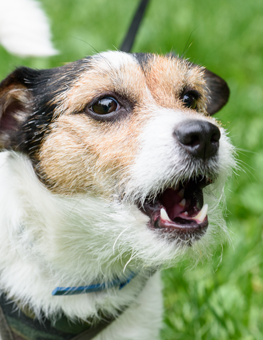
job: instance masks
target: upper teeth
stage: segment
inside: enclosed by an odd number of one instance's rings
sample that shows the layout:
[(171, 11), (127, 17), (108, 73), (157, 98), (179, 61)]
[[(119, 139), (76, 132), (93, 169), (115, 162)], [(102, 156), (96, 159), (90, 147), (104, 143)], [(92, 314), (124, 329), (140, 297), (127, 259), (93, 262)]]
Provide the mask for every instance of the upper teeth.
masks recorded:
[(205, 204), (200, 211), (195, 217), (193, 217), (196, 221), (197, 219), (199, 223), (202, 223), (206, 217), (208, 209), (208, 204)]
[(163, 208), (161, 208), (160, 213), (160, 217), (164, 220), (166, 220), (171, 221), (165, 209)]

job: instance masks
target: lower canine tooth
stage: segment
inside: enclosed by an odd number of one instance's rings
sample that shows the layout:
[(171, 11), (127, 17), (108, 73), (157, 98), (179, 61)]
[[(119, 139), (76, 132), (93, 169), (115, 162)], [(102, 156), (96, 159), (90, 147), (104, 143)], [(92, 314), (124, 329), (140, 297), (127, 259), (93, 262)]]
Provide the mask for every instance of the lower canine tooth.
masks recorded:
[(164, 220), (166, 220), (171, 221), (165, 209), (163, 208), (161, 208), (160, 213), (160, 217)]
[(208, 204), (205, 204), (202, 208), (200, 212), (194, 217), (192, 217), (196, 220), (198, 220), (198, 222), (202, 223), (204, 220), (207, 214), (208, 208)]
[(184, 198), (179, 204), (181, 207), (185, 207), (186, 201)]

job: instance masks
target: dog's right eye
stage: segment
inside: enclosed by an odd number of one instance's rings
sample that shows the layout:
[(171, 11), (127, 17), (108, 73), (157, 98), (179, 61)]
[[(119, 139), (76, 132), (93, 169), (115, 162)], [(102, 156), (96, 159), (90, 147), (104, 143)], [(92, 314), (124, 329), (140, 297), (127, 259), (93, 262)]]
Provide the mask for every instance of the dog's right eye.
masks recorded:
[(191, 109), (196, 110), (197, 106), (197, 102), (198, 100), (201, 96), (199, 92), (195, 90), (187, 90), (189, 91), (184, 91), (180, 98), (183, 103), (184, 106)]
[(95, 113), (99, 115), (106, 115), (119, 109), (119, 104), (114, 98), (110, 97), (107, 97), (100, 99), (96, 102), (90, 106), (90, 110)]

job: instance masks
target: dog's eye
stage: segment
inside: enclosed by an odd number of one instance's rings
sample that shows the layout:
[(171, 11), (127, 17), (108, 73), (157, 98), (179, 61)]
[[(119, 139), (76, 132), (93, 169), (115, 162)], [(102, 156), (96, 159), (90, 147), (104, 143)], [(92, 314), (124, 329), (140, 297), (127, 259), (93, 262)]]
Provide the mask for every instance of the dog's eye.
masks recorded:
[(197, 101), (199, 97), (199, 95), (197, 93), (193, 92), (186, 92), (182, 97), (182, 101), (185, 107), (192, 109), (196, 109), (197, 107)]
[(92, 105), (91, 105), (90, 109), (95, 113), (101, 115), (105, 115), (115, 111), (119, 108), (119, 104), (118, 103), (114, 98), (110, 97), (107, 97), (100, 99)]

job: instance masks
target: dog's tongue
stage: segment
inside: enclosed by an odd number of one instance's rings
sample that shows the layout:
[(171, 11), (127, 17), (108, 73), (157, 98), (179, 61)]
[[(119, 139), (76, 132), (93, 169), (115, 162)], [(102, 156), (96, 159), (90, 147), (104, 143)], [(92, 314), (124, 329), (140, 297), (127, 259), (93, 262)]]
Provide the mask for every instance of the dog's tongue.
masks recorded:
[(160, 198), (160, 203), (164, 206), (167, 213), (170, 219), (173, 220), (181, 213), (185, 210), (186, 201), (184, 198), (184, 193), (185, 189), (178, 190), (174, 190), (170, 188), (164, 191)]

